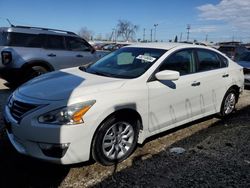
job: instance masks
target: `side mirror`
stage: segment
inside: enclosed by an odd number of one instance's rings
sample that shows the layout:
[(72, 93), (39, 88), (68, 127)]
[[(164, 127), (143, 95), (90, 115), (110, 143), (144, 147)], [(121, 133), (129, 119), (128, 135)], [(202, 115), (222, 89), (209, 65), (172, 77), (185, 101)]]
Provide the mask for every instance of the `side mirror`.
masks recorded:
[(177, 71), (167, 70), (163, 70), (165, 71), (161, 71), (155, 74), (155, 76), (158, 80), (162, 81), (166, 80), (175, 81), (173, 80), (178, 80), (180, 76), (180, 73)]

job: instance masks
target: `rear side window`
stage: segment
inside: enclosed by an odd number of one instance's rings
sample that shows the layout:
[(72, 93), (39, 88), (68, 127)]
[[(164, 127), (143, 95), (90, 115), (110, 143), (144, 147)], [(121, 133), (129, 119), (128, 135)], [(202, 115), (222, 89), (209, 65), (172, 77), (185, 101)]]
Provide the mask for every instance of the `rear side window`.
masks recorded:
[(221, 61), (217, 54), (215, 52), (207, 50), (197, 50), (198, 64), (198, 72), (207, 71), (220, 68), (222, 67), (221, 65)]
[(6, 46), (7, 44), (7, 33), (2, 31), (0, 31), (0, 46)]
[(63, 36), (53, 35), (44, 35), (45, 38), (46, 36), (47, 41), (46, 39), (46, 43), (44, 47), (47, 49), (63, 50), (65, 50), (65, 45), (64, 38)]
[(168, 70), (172, 70), (177, 71), (181, 74), (179, 75), (184, 75), (189, 74), (194, 72), (194, 60), (192, 50), (188, 50), (183, 50), (175, 53), (169, 56), (162, 64), (159, 69), (159, 71)]
[(221, 68), (227, 67), (228, 65), (228, 59), (223, 56), (218, 54), (219, 58), (220, 56), (221, 64)]
[(12, 32), (10, 33), (9, 33), (7, 38), (8, 42), (8, 46), (25, 47), (35, 47), (39, 48), (43, 46), (42, 45), (43, 40), (42, 40), (40, 35), (34, 34), (18, 33)]
[(91, 50), (90, 47), (83, 39), (75, 37), (68, 37), (66, 38), (67, 48), (73, 51), (89, 51)]

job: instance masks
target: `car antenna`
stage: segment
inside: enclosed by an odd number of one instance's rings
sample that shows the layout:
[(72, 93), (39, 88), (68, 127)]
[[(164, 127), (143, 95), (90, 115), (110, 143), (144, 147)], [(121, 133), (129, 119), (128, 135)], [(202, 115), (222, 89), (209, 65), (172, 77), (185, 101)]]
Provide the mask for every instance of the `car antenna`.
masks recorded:
[(8, 23), (9, 23), (11, 27), (15, 27), (15, 25), (14, 25), (10, 22), (8, 18), (6, 19)]

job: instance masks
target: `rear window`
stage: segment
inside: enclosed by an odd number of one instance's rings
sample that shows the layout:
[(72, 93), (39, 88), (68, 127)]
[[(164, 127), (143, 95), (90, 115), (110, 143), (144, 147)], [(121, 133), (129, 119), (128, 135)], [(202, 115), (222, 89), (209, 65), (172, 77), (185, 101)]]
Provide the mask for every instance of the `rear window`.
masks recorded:
[(9, 46), (24, 47), (35, 47), (39, 48), (42, 47), (42, 43), (43, 41), (40, 35), (34, 34), (19, 33), (11, 32), (12, 33), (8, 33), (7, 41), (7, 45)]
[(0, 31), (0, 46), (6, 46), (7, 42), (7, 33), (2, 31)]

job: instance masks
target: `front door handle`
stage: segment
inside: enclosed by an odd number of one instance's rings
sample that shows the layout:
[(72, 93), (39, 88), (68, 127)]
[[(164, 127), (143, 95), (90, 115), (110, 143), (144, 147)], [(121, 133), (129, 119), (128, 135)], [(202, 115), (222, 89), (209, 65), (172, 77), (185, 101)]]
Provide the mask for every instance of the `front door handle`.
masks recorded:
[(56, 57), (56, 54), (50, 53), (52, 54), (48, 54), (47, 56), (52, 57)]
[(84, 56), (79, 54), (77, 55), (76, 56), (76, 57), (81, 58)]
[(229, 74), (224, 74), (222, 77), (224, 78), (229, 77)]
[(195, 87), (200, 85), (200, 82), (194, 82), (190, 85), (193, 86)]

